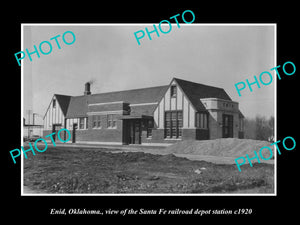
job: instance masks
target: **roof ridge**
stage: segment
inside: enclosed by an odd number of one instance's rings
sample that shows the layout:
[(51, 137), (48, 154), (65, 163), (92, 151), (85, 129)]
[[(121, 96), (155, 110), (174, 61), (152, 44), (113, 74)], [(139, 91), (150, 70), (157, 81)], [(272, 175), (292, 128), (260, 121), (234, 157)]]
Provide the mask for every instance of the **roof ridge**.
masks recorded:
[(59, 94), (55, 94), (53, 95), (60, 96), (68, 97), (72, 97), (74, 96), (68, 95)]
[[(67, 114), (67, 118), (75, 117), (86, 116), (89, 109), (88, 104), (98, 103), (102, 103), (120, 101), (136, 104), (143, 103), (150, 103), (157, 102), (159, 97), (162, 95), (162, 92), (165, 92), (169, 85), (165, 85), (163, 86), (159, 86), (143, 88), (127, 90), (110, 92), (100, 93), (96, 94), (88, 95), (75, 96), (71, 97), (70, 103)], [(141, 109), (144, 114), (149, 114), (149, 110), (153, 108), (154, 106), (145, 105), (144, 107), (140, 107), (134, 110), (141, 112)]]
[(208, 85), (200, 83), (190, 81), (181, 79), (179, 78), (174, 77), (175, 80), (177, 80), (190, 83), (198, 85), (202, 85), (203, 86), (215, 88), (219, 89), (223, 89), (224, 91), (224, 88), (214, 86), (210, 85)]
[(160, 85), (162, 86), (157, 86), (142, 88), (130, 89), (118, 91), (105, 92), (88, 95), (84, 95), (72, 96), (70, 97), (77, 97), (92, 96), (104, 94), (109, 94), (122, 92), (131, 91), (142, 90), (154, 88), (160, 88), (167, 87), (170, 85)]

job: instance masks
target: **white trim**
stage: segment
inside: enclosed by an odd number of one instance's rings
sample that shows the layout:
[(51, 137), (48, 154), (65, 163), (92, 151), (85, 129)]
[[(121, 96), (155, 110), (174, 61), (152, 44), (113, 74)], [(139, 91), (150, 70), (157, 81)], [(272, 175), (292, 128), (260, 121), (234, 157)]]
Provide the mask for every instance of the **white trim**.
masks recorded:
[[(97, 130), (101, 130), (102, 128), (102, 126), (98, 127), (93, 127), (90, 129)], [(88, 130), (88, 129), (87, 128), (87, 130)]]
[(111, 127), (112, 126), (105, 128), (107, 129), (117, 129), (117, 126)]
[(101, 115), (116, 114), (122, 114), (128, 111), (124, 110), (116, 110), (114, 111), (103, 111), (91, 112), (87, 112), (87, 115)]
[(238, 102), (230, 100), (227, 100), (219, 98), (200, 98), (201, 102), (203, 99), (204, 101), (207, 100), (213, 100), (222, 101), (230, 103), (234, 103), (239, 104)]
[(117, 102), (112, 102), (98, 103), (94, 103), (88, 104), (88, 106), (99, 105), (115, 104), (120, 104), (125, 102), (121, 101), (115, 101)]
[(151, 103), (145, 103), (133, 104), (128, 105), (130, 106), (141, 106), (150, 105), (154, 105), (158, 104), (158, 102), (155, 102)]
[(164, 140), (176, 140), (181, 141), (183, 139), (181, 138), (164, 138)]

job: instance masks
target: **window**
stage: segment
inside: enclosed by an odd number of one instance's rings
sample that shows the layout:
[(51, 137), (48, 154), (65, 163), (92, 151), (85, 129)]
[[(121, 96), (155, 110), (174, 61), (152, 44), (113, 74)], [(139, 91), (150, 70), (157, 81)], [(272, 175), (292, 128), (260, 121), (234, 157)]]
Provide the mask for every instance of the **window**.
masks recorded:
[(165, 138), (178, 138), (182, 136), (182, 124), (183, 126), (182, 117), (182, 111), (168, 111), (166, 112), (165, 113)]
[(116, 128), (116, 116), (114, 114), (110, 114), (108, 115), (107, 116), (107, 127), (110, 128)]
[(53, 104), (52, 107), (55, 108), (56, 106), (56, 99), (53, 99), (52, 104)]
[(171, 112), (165, 112), (165, 138), (168, 137), (172, 136), (170, 135), (171, 133), (170, 134), (171, 124)]
[(101, 128), (101, 118), (99, 114), (97, 117), (97, 128)]
[(177, 113), (177, 122), (178, 132), (177, 130), (178, 134), (177, 136), (180, 137), (182, 136), (182, 128), (183, 124), (182, 113), (183, 112), (179, 111)]
[(113, 115), (107, 115), (107, 127), (112, 127), (112, 123), (113, 117), (112, 119)]
[(174, 97), (176, 97), (177, 93), (177, 89), (176, 85), (172, 85), (174, 86), (171, 86), (171, 95), (172, 99)]
[(196, 115), (195, 125), (197, 128), (206, 129), (208, 128), (208, 121), (207, 114), (205, 113), (201, 113), (197, 112)]
[(222, 134), (223, 132), (222, 137), (225, 138), (232, 138), (233, 136), (233, 115), (224, 114), (222, 115), (223, 119), (222, 128)]
[(86, 127), (84, 128), (88, 129), (88, 117), (84, 118), (86, 119)]
[(149, 120), (147, 122), (147, 138), (151, 138), (152, 136), (153, 123), (153, 119)]
[(101, 119), (100, 115), (93, 115), (92, 118), (92, 127), (95, 128), (101, 128)]
[(73, 129), (78, 129), (77, 123), (73, 123)]
[(171, 112), (171, 137), (176, 137), (177, 135), (177, 113), (175, 112)]
[(84, 129), (84, 119), (86, 118), (79, 118), (79, 129)]
[(92, 119), (92, 127), (95, 128), (97, 127), (96, 115), (95, 117), (93, 114)]

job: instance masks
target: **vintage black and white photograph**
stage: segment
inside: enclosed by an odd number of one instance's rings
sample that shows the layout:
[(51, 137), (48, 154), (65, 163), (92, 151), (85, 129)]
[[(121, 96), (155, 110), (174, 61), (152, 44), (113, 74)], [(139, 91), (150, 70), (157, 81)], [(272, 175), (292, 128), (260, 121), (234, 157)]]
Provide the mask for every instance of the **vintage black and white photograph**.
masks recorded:
[[(180, 27), (172, 21), (172, 27), (165, 23), (160, 26), (148, 23), (134, 24), (22, 24), (22, 52), (19, 56), (22, 73), (22, 131), (23, 145), (27, 157), (22, 153), (21, 175), (22, 195), (276, 195), (276, 150), (270, 144), (276, 140), (276, 72), (272, 68), (276, 67), (276, 24), (190, 24), (180, 23)], [(266, 70), (273, 76), (259, 76)]]

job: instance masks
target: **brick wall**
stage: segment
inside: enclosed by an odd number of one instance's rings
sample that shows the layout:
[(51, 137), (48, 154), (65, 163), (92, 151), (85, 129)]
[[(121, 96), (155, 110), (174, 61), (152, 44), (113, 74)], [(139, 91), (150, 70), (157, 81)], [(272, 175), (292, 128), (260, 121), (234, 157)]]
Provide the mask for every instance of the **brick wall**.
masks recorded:
[(120, 129), (90, 129), (86, 130), (76, 130), (76, 142), (80, 141), (95, 142), (122, 142), (122, 133)]
[[(88, 124), (89, 129), (77, 129), (75, 132), (76, 141), (75, 142), (81, 141), (94, 142), (118, 142), (122, 143), (122, 126), (123, 128), (122, 120), (117, 120), (116, 123), (116, 128), (107, 128), (107, 117), (105, 116), (101, 116), (101, 128), (92, 128), (92, 121), (91, 116), (88, 121), (89, 125)], [(46, 138), (44, 137), (52, 133), (52, 130), (44, 130), (43, 132), (43, 136), (46, 140), (50, 139), (50, 137)], [(71, 134), (72, 135), (73, 135), (73, 131), (69, 130)], [(73, 137), (71, 137), (70, 142), (72, 141)], [(63, 133), (62, 131), (62, 136), (61, 136), (63, 139)]]
[(129, 105), (130, 104), (121, 102), (122, 103), (113, 103), (107, 104), (93, 105), (89, 105), (88, 110), (90, 112), (109, 111), (116, 111), (121, 110), (119, 111), (125, 110), (125, 111), (129, 109)]
[(147, 133), (143, 131), (142, 134), (142, 143), (174, 143), (179, 141), (181, 140), (164, 139), (164, 129), (153, 129), (152, 132), (152, 138), (147, 138)]
[(221, 114), (216, 111), (212, 111), (211, 109), (209, 116), (209, 135), (210, 139), (213, 139), (222, 138), (222, 127), (220, 125), (222, 122)]
[(102, 117), (101, 120), (101, 128), (92, 128), (92, 121), (93, 120), (89, 119), (89, 129), (83, 130), (76, 130), (76, 142), (79, 141), (100, 142), (118, 142), (122, 143), (122, 129), (123, 125), (122, 124), (122, 120), (117, 120), (116, 123), (116, 128), (107, 128), (107, 121), (106, 117)]
[[(123, 135), (122, 131), (123, 127), (123, 120), (117, 120), (117, 128), (106, 128), (106, 123), (103, 119), (102, 129), (95, 129), (91, 128), (92, 124), (92, 120), (89, 120), (89, 129), (82, 130), (78, 129), (76, 131), (76, 142), (116, 142), (122, 143), (123, 139)], [(152, 138), (147, 138), (147, 131), (142, 129), (141, 139), (142, 143), (172, 143), (180, 141), (175, 139), (164, 139), (164, 129), (152, 129)], [(209, 131), (201, 129), (182, 129), (182, 136), (181, 140), (204, 140), (209, 139)], [(51, 130), (43, 130), (43, 138), (53, 132)], [(72, 135), (72, 130), (70, 130), (70, 131)], [(72, 141), (72, 137), (71, 139), (70, 141)]]
[[(54, 132), (51, 131), (53, 130), (43, 130), (43, 134), (42, 138), (46, 140), (47, 141), (51, 142), (51, 137), (45, 137), (48, 135)], [(60, 134), (60, 138), (63, 140), (65, 140), (69, 138), (68, 133), (67, 135), (66, 131), (61, 131)], [(52, 137), (56, 144), (57, 142), (61, 143), (62, 142), (58, 139), (57, 135), (58, 131), (55, 135), (52, 135)], [(71, 136), (70, 142), (72, 141), (72, 137)], [(70, 130), (71, 135), (72, 135), (72, 131)]]
[(196, 138), (196, 129), (182, 129), (182, 139), (185, 140), (195, 140)]
[(235, 138), (239, 138), (239, 117), (238, 113), (234, 112), (216, 111), (210, 110), (209, 119), (209, 135), (210, 139), (215, 139), (222, 138), (223, 136), (222, 124), (223, 122), (223, 114), (232, 115), (233, 117), (233, 137)]
[(164, 136), (164, 129), (153, 129), (152, 134), (152, 138), (147, 138), (147, 133), (143, 131), (142, 134), (142, 143), (172, 143), (177, 142), (183, 140), (205, 140), (209, 139), (209, 130), (199, 129), (182, 129), (182, 138), (179, 140), (173, 139), (165, 139)]
[(210, 139), (209, 135), (209, 131), (208, 129), (204, 130), (206, 129), (196, 129), (196, 140), (208, 140)]
[(243, 131), (239, 131), (238, 138), (243, 139), (244, 137), (244, 132)]

